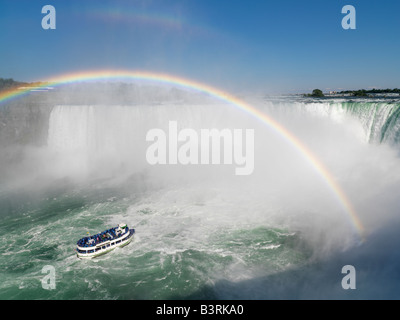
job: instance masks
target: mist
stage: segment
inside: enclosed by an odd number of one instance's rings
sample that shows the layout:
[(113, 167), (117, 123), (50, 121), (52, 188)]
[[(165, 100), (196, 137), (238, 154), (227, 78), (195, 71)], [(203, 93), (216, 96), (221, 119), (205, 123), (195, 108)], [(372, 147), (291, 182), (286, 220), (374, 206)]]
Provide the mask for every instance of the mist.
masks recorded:
[[(168, 234), (177, 233), (179, 237), (166, 245), (172, 253), (189, 248), (208, 250), (209, 239), (237, 229), (279, 228), (296, 237), (294, 248), (305, 254), (305, 261), (300, 264), (275, 266), (270, 270), (262, 261), (253, 266), (245, 262), (246, 251), (233, 251), (234, 262), (227, 270), (216, 272), (221, 279), (213, 278), (211, 287), (203, 287), (207, 291), (211, 288), (216, 298), (351, 298), (376, 298), (397, 297), (397, 292), (389, 280), (398, 277), (396, 271), (400, 265), (394, 245), (399, 240), (396, 231), (399, 224), (398, 212), (400, 201), (395, 191), (400, 189), (399, 150), (392, 145), (367, 142), (364, 124), (351, 114), (342, 114), (338, 117), (317, 112), (312, 108), (289, 102), (277, 104), (252, 97), (251, 104), (275, 119), (302, 141), (333, 175), (352, 204), (365, 229), (365, 241), (362, 240), (351, 219), (327, 183), (303, 155), (274, 130), (252, 116), (208, 96), (185, 92), (175, 88), (136, 87), (134, 103), (127, 104), (128, 98), (121, 90), (111, 94), (93, 86), (92, 92), (102, 92), (101, 96), (80, 93), (73, 97), (65, 94), (66, 88), (45, 99), (49, 107), (42, 115), (47, 121), (47, 136), (39, 142), (23, 144), (17, 141), (4, 146), (8, 156), (2, 155), (1, 166), (4, 177), (1, 182), (3, 215), (18, 214), (17, 203), (25, 197), (31, 201), (73, 189), (92, 188), (98, 192), (107, 188), (126, 197), (136, 194), (141, 200), (128, 206), (125, 217), (129, 222), (142, 227), (142, 240), (157, 235), (152, 241), (156, 247), (165, 242)], [(156, 128), (168, 131), (168, 121), (176, 121), (180, 129), (190, 128), (198, 132), (202, 129), (254, 129), (254, 172), (247, 176), (236, 176), (234, 164), (186, 165), (150, 165), (146, 159), (146, 151), (150, 144), (146, 139), (147, 131)], [(355, 265), (358, 275), (359, 289), (351, 293), (340, 288), (341, 267), (347, 264)], [(146, 209), (153, 214), (144, 216), (140, 213)], [(139, 239), (138, 248), (148, 248)]]

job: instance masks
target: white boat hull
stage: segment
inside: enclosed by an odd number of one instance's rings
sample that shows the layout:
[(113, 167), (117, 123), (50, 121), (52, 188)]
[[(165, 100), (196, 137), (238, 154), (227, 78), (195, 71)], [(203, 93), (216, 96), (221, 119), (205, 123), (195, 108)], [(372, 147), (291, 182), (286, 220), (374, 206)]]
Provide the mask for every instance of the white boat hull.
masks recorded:
[(120, 238), (118, 238), (99, 244), (94, 247), (79, 247), (78, 245), (77, 252), (77, 257), (81, 259), (91, 259), (100, 256), (109, 252), (116, 248), (125, 246), (131, 242), (134, 236), (135, 230), (131, 228), (125, 237), (125, 235)]

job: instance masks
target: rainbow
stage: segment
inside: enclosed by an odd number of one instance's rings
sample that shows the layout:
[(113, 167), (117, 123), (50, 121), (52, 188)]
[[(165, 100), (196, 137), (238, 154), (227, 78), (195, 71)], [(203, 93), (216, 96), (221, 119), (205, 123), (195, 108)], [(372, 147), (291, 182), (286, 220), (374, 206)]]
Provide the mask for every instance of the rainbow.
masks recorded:
[(182, 15), (172, 10), (170, 12), (162, 11), (147, 10), (143, 8), (133, 7), (129, 5), (118, 6), (99, 5), (91, 9), (78, 14), (85, 14), (85, 19), (91, 19), (98, 20), (104, 23), (111, 24), (109, 23), (121, 24), (125, 26), (137, 28), (137, 26), (161, 28), (163, 33), (167, 30), (174, 32), (188, 32), (191, 36), (196, 35), (210, 36), (219, 34), (219, 32), (207, 26), (194, 23), (193, 19), (188, 20)]
[[(235, 107), (249, 114), (274, 130), (291, 145), (292, 145), (323, 179), (338, 200), (344, 210), (349, 216), (353, 226), (362, 240), (364, 240), (364, 228), (349, 200), (333, 176), (312, 152), (295, 136), (284, 127), (273, 119), (250, 105), (228, 93), (207, 85), (190, 80), (165, 74), (137, 71), (131, 71), (103, 70), (101, 71), (95, 71), (81, 72), (66, 74), (53, 78), (36, 87), (35, 90), (42, 88), (47, 88), (67, 84), (91, 81), (111, 80), (115, 79), (156, 81), (158, 83), (170, 84), (198, 92), (205, 93), (217, 99)], [(27, 87), (26, 88), (16, 89), (0, 93), (0, 104), (30, 92), (33, 88)]]
[(176, 29), (180, 30), (185, 22), (177, 17), (160, 14), (152, 13), (139, 12), (130, 8), (115, 8), (96, 8), (90, 11), (90, 18), (97, 19), (108, 22), (115, 22), (130, 23), (132, 24), (136, 23), (145, 25), (149, 25), (160, 26), (164, 28)]

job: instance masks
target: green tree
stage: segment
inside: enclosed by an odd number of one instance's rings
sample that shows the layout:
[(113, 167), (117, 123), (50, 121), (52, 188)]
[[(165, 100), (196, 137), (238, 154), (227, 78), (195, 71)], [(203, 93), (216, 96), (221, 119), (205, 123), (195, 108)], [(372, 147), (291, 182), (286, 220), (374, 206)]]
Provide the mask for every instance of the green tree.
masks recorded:
[(324, 96), (323, 92), (319, 89), (314, 89), (311, 95), (311, 97), (324, 97)]
[(353, 92), (353, 96), (359, 97), (363, 97), (367, 96), (366, 90), (362, 89), (363, 90), (360, 90)]

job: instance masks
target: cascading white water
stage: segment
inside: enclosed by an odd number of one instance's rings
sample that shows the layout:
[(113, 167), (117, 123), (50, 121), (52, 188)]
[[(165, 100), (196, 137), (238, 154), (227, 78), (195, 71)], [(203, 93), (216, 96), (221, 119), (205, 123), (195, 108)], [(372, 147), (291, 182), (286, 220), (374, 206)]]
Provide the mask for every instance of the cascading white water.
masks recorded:
[(309, 113), (316, 116), (327, 117), (334, 121), (340, 122), (347, 121), (359, 122), (363, 128), (366, 142), (381, 143), (383, 142), (396, 145), (400, 140), (400, 103), (393, 101), (378, 101), (374, 102), (368, 101), (342, 101), (340, 102), (332, 101), (326, 102), (316, 102), (310, 103), (298, 102), (293, 104), (296, 110)]
[(86, 173), (95, 170), (99, 172), (106, 169), (109, 173), (129, 163), (134, 164), (138, 157), (135, 157), (141, 144), (137, 140), (141, 138), (140, 133), (143, 126), (143, 118), (139, 118), (137, 108), (133, 107), (85, 106), (55, 106), (50, 115), (49, 123), (48, 146), (50, 150), (60, 155), (60, 159), (64, 159), (65, 171), (77, 170), (81, 173)]
[(254, 127), (254, 121), (246, 120), (240, 112), (223, 104), (205, 105), (193, 105), (187, 106), (178, 104), (168, 105), (121, 106), (113, 106), (67, 105), (54, 107), (50, 115), (49, 121), (48, 146), (49, 150), (60, 157), (66, 171), (77, 171), (81, 174), (85, 172), (106, 172), (113, 175), (120, 169), (136, 172), (150, 167), (146, 157), (146, 150), (150, 144), (146, 139), (146, 134), (152, 129), (160, 129), (168, 133), (170, 120), (177, 124), (178, 130), (189, 128), (199, 132), (203, 129), (212, 129), (237, 128), (245, 130), (246, 126)]

